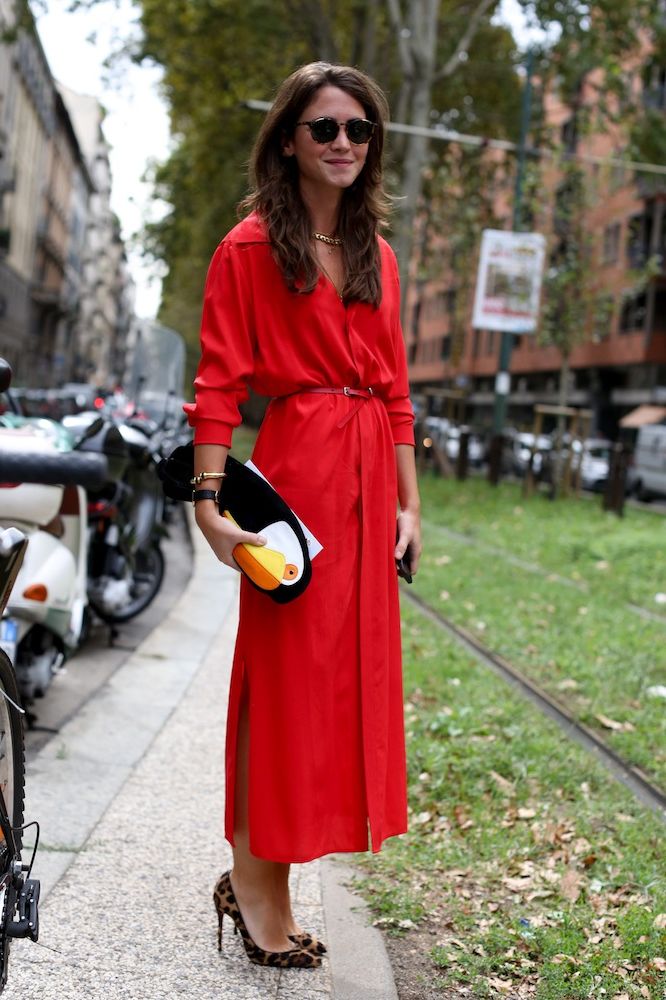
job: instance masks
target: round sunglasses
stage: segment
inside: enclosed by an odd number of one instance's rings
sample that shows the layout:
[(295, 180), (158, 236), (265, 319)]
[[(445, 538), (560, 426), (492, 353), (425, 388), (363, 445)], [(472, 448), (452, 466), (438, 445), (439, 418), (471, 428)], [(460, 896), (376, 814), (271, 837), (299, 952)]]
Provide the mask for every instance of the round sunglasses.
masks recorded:
[(333, 142), (338, 136), (340, 127), (344, 127), (349, 141), (358, 145), (369, 143), (377, 124), (363, 118), (352, 118), (345, 122), (338, 122), (332, 117), (325, 116), (308, 121), (296, 122), (297, 126), (304, 125), (308, 127), (314, 141), (320, 144), (327, 144)]

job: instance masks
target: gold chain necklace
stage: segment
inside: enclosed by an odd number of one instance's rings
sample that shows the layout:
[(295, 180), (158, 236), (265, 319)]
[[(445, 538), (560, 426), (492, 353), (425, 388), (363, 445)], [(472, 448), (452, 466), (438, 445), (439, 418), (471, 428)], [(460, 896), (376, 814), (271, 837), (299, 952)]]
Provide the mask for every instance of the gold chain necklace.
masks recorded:
[(337, 247), (343, 245), (343, 238), (329, 236), (315, 231), (313, 234), (314, 238), (329, 246)]

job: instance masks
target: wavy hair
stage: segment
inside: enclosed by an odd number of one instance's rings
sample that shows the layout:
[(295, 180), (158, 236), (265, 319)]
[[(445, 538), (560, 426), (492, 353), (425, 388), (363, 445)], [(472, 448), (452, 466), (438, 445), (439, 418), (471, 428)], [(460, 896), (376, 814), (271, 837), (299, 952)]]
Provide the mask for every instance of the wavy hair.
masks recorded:
[(380, 253), (377, 238), (378, 228), (385, 224), (390, 202), (383, 188), (382, 155), (388, 106), (382, 90), (370, 77), (353, 67), (315, 62), (301, 67), (288, 77), (281, 86), (259, 132), (250, 160), (251, 193), (241, 203), (241, 210), (256, 212), (266, 225), (276, 261), (290, 290), (301, 293), (313, 292), (319, 278), (320, 268), (313, 248), (311, 219), (300, 194), (298, 166), (294, 157), (286, 157), (283, 152), (284, 141), (291, 138), (304, 110), (320, 88), (329, 85), (343, 90), (362, 105), (366, 116), (377, 125), (369, 144), (367, 156), (363, 169), (352, 185), (343, 190), (337, 233), (343, 240), (343, 255), (346, 277), (342, 297), (345, 302), (362, 301), (378, 306), (381, 300), (381, 278)]

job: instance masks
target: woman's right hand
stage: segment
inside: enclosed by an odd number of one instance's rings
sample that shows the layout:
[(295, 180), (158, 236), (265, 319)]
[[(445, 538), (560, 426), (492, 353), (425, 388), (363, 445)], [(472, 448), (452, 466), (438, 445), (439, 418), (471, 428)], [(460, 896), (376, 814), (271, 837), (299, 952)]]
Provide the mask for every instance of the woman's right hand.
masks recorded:
[(261, 546), (266, 544), (266, 539), (257, 534), (243, 530), (227, 518), (221, 515), (215, 502), (211, 499), (198, 501), (195, 506), (195, 518), (198, 526), (218, 559), (226, 565), (238, 571), (241, 571), (233, 556), (233, 550), (238, 544), (247, 543)]

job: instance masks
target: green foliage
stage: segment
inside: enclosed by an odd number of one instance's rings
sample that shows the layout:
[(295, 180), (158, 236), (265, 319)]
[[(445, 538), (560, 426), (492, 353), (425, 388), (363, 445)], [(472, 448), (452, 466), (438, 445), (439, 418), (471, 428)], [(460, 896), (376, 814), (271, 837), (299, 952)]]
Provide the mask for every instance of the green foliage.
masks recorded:
[[(171, 108), (172, 128), (177, 144), (169, 161), (155, 169), (155, 193), (172, 207), (165, 219), (148, 227), (146, 238), (147, 251), (168, 262), (160, 319), (184, 333), (195, 359), (203, 279), (210, 255), (220, 237), (236, 220), (235, 209), (246, 190), (246, 163), (260, 117), (242, 106), (248, 98), (269, 98), (276, 85), (299, 64), (318, 58), (355, 63), (375, 75), (397, 105), (407, 82), (399, 74), (395, 39), (384, 4), (290, 2), (279, 7), (263, 0), (142, 0), (140, 7), (144, 38), (138, 58), (158, 61), (165, 69), (164, 88)], [(511, 134), (519, 93), (518, 82), (514, 72), (515, 48), (509, 31), (485, 21), (460, 72), (435, 84), (433, 103), (442, 110), (432, 115), (450, 126), (488, 130), (496, 134)], [(444, 61), (463, 32), (469, 12), (466, 6), (449, 2), (441, 4), (439, 58)], [(390, 171), (396, 190), (400, 187), (400, 143), (393, 138), (389, 144)], [(435, 169), (450, 158), (451, 147), (441, 142), (432, 150)]]
[[(158, 62), (164, 69), (164, 90), (170, 106), (174, 149), (168, 161), (154, 169), (156, 195), (171, 206), (166, 218), (147, 227), (146, 250), (167, 263), (160, 319), (183, 332), (190, 346), (190, 361), (196, 357), (201, 295), (207, 262), (219, 238), (236, 221), (236, 205), (246, 191), (246, 163), (260, 117), (242, 105), (249, 98), (269, 99), (276, 85), (299, 64), (319, 58), (356, 64), (376, 77), (389, 95), (394, 117), (408, 116), (416, 76), (422, 70), (416, 57), (412, 73), (403, 72), (395, 26), (389, 16), (389, 5), (375, 0), (289, 0), (279, 5), (262, 0), (138, 0), (143, 39), (132, 47), (134, 59)], [(666, 142), (664, 122), (638, 102), (625, 68), (625, 55), (636, 50), (639, 26), (644, 38), (655, 38), (655, 60), (666, 46), (654, 3), (644, 0), (628, 5), (622, 0), (606, 0), (594, 6), (569, 0), (520, 0), (536, 22), (558, 28), (538, 55), (536, 76), (544, 87), (556, 77), (562, 94), (575, 102), (583, 79), (590, 69), (601, 65), (605, 73), (598, 106), (607, 121), (618, 115), (617, 97), (622, 116), (632, 127), (632, 149), (662, 160)], [(453, 73), (436, 72), (430, 96), (430, 121), (463, 131), (517, 139), (521, 82), (515, 66), (520, 57), (509, 30), (491, 22), (496, 6), (491, 4)], [(472, 245), (479, 228), (491, 217), (492, 193), (499, 182), (497, 162), (490, 163), (454, 144), (431, 142), (423, 204), (430, 232), (445, 232), (455, 246), (462, 276), (473, 273)], [(479, 3), (433, 0), (438, 7), (437, 68), (445, 66), (473, 17)], [(552, 279), (553, 312), (573, 311), (564, 321), (573, 328), (579, 316), (568, 294), (585, 257), (581, 240), (569, 240)], [(406, 141), (393, 134), (388, 142), (389, 176), (395, 193), (400, 194)], [(500, 169), (507, 184), (511, 184), (511, 158)], [(461, 287), (456, 303), (462, 310), (470, 290)], [(112, 0), (72, 0), (75, 8)], [(434, 260), (425, 260), (422, 269), (434, 273)], [(585, 125), (585, 109), (578, 107), (579, 123)], [(539, 107), (534, 115), (535, 135), (539, 126)]]

